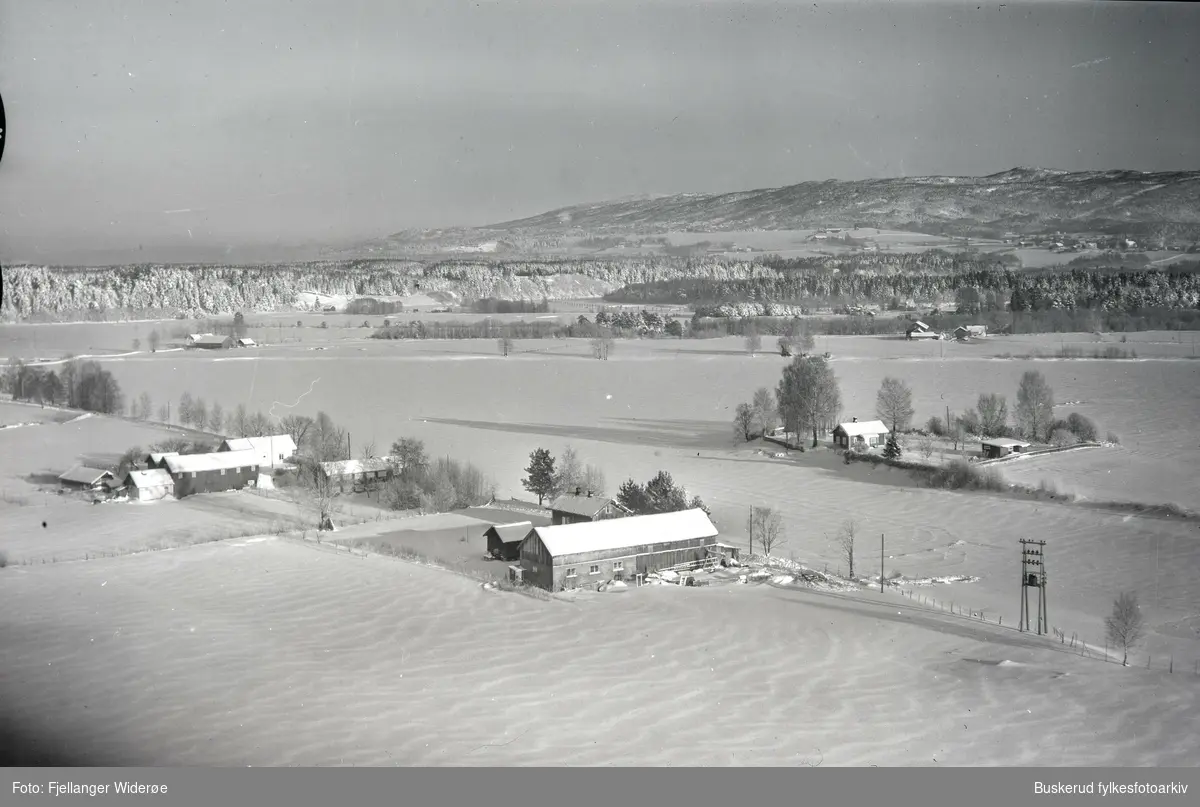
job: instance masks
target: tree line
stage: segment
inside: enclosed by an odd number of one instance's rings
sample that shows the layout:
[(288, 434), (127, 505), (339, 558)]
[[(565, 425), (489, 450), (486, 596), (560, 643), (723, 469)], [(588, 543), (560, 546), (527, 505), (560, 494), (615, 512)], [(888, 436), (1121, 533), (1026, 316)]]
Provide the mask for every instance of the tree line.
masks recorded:
[(82, 361), (69, 357), (59, 366), (59, 371), (28, 365), (19, 359), (10, 359), (0, 380), (4, 391), (16, 400), (61, 406), (105, 414), (124, 414), (126, 410), (126, 399), (117, 380), (96, 361)]

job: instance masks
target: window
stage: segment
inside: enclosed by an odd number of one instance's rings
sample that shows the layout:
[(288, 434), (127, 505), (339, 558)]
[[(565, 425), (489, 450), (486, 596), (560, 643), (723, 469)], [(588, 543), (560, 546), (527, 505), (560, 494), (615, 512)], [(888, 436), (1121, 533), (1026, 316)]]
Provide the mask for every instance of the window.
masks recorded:
[(192, 471), (194, 472), (190, 472), (189, 476), (193, 479), (196, 478), (196, 472)]
[(613, 561), (613, 571), (619, 571), (624, 569), (623, 561)]
[(226, 476), (226, 469), (220, 469), (220, 475), (224, 476), (225, 474)]
[(596, 575), (600, 573), (600, 569), (599, 565), (591, 565), (589, 570), (589, 574)]
[(234, 469), (235, 474), (241, 474), (242, 472), (242, 467), (238, 467)]
[(573, 578), (577, 577), (577, 571), (574, 567), (566, 569), (566, 578)]

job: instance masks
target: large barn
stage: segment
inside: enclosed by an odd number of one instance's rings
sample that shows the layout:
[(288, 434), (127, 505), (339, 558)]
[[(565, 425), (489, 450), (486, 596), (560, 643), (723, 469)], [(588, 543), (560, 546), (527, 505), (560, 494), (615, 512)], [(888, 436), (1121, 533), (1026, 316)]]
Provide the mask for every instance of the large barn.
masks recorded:
[(297, 451), (297, 447), (290, 434), (232, 438), (228, 438), (223, 441), (218, 448), (218, 452), (249, 450), (256, 452), (260, 468), (268, 469), (285, 466)]
[(588, 587), (613, 579), (635, 579), (655, 571), (707, 558), (717, 544), (718, 531), (704, 511), (698, 508), (681, 511), (555, 526), (534, 528), (521, 543), (519, 557), (519, 576), (522, 581), (552, 591), (565, 588)]
[(554, 526), (600, 520), (607, 518), (615, 518), (629, 515), (629, 510), (610, 498), (601, 496), (595, 496), (589, 491), (585, 493), (581, 488), (576, 488), (574, 495), (559, 496), (549, 505), (552, 515), (552, 522)]
[(238, 490), (257, 480), (259, 466), (256, 452), (250, 450), (213, 453), (165, 456), (166, 467), (175, 483), (175, 497), (180, 498), (199, 493)]
[(231, 349), (234, 345), (234, 341), (233, 337), (208, 334), (188, 336), (187, 346), (192, 348), (207, 349)]
[(842, 448), (849, 448), (853, 446), (868, 447), (881, 445), (885, 441), (890, 431), (882, 421), (877, 420), (860, 422), (855, 418), (850, 422), (838, 424), (833, 431), (833, 438), (835, 446)]

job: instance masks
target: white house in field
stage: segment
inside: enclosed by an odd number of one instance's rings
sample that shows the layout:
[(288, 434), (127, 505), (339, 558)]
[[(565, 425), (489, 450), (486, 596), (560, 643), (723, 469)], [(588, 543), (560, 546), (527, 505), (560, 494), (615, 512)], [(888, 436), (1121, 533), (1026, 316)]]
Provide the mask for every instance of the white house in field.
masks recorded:
[(882, 421), (878, 420), (860, 422), (855, 418), (850, 422), (838, 424), (833, 431), (834, 445), (841, 448), (849, 448), (855, 445), (865, 447), (882, 445), (891, 431)]
[(228, 438), (222, 442), (218, 448), (218, 452), (253, 450), (258, 458), (258, 465), (261, 469), (282, 467), (286, 465), (296, 452), (298, 448), (290, 434), (275, 435), (252, 437)]

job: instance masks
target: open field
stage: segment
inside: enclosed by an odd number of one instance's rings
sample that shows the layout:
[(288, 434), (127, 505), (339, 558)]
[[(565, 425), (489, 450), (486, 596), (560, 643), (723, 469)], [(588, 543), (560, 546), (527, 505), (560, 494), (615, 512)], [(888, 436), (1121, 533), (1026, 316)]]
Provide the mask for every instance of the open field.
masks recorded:
[(281, 540), (224, 542), (172, 552), (4, 571), (0, 611), (24, 616), (0, 622), (6, 664), (0, 687), (8, 718), (27, 733), (21, 743), (69, 753), (76, 764), (239, 765), (644, 765), (659, 766), (1038, 765), (1191, 766), (1200, 755), (1200, 691), (1194, 678), (1103, 664), (1006, 630), (924, 612), (889, 595), (878, 605), (762, 586), (654, 587), (547, 602), (483, 590), (469, 579), (390, 559), (357, 557)]

